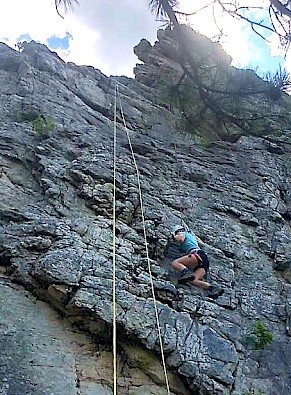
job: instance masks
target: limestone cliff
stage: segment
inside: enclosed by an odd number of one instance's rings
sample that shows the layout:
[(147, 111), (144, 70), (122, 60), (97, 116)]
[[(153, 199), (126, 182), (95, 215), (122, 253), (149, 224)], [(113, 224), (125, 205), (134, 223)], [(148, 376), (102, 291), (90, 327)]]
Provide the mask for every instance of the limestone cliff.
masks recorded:
[[(148, 271), (136, 172), (126, 131), (129, 135), (140, 175), (145, 218), (145, 225), (156, 304), (171, 394), (285, 395), (291, 392), (291, 345), (290, 341), (291, 289), (291, 251), (290, 228), (291, 211), (290, 178), (290, 127), (288, 110), (291, 101), (287, 95), (274, 104), (266, 100), (272, 108), (271, 128), (259, 133), (240, 134), (235, 141), (214, 141), (207, 145), (199, 145), (187, 135), (178, 134), (167, 106), (160, 100), (157, 88), (125, 77), (108, 77), (91, 67), (66, 64), (55, 54), (42, 45), (32, 42), (20, 53), (0, 43), (0, 125), (1, 129), (0, 178), (0, 260), (3, 288), (10, 281), (24, 286), (31, 293), (54, 306), (73, 324), (92, 334), (97, 345), (105, 350), (104, 365), (98, 351), (92, 360), (100, 369), (90, 376), (89, 366), (84, 374), (72, 379), (76, 385), (73, 393), (72, 383), (60, 392), (32, 375), (28, 385), (19, 374), (13, 374), (14, 364), (0, 371), (2, 382), (1, 393), (10, 395), (31, 394), (112, 394), (112, 379), (108, 374), (108, 355), (111, 345), (113, 282), (112, 248), (113, 226), (113, 140), (116, 85), (117, 91), (116, 258), (116, 314), (118, 350), (118, 394), (167, 394), (162, 365), (150, 275)], [(163, 258), (162, 251), (172, 225), (182, 218), (204, 240), (211, 264), (210, 281), (221, 284), (225, 290), (224, 295), (215, 300), (208, 298), (206, 293), (187, 285), (176, 288), (172, 273)], [(258, 319), (272, 335), (273, 341), (260, 349), (250, 340)], [(250, 97), (251, 108), (256, 112), (262, 109)], [(1, 331), (1, 343), (9, 336), (9, 331)], [(25, 319), (25, 312), (20, 308), (14, 313)], [(2, 301), (1, 312), (6, 314)]]
[(134, 52), (142, 63), (138, 63), (134, 69), (136, 80), (150, 87), (155, 87), (161, 92), (160, 96), (161, 100), (166, 99), (167, 105), (171, 106), (173, 119), (178, 125), (179, 130), (184, 129), (201, 137), (203, 142), (223, 139), (223, 140), (235, 142), (241, 135), (250, 135), (263, 136), (289, 130), (291, 119), (289, 113), (290, 101), (275, 85), (265, 81), (258, 77), (253, 70), (241, 70), (230, 66), (231, 58), (222, 49), (220, 45), (195, 32), (187, 26), (181, 26), (178, 35), (175, 29), (158, 30), (157, 35), (158, 39), (152, 47), (148, 41), (144, 39), (134, 48)]

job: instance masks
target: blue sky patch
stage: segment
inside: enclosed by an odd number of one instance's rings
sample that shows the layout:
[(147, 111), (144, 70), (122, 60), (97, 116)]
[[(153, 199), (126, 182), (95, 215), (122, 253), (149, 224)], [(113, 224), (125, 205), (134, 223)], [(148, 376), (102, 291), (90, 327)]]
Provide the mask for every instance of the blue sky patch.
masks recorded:
[(69, 41), (72, 36), (70, 33), (66, 32), (66, 33), (65, 37), (62, 38), (58, 37), (55, 35), (52, 36), (47, 39), (47, 43), (51, 50), (52, 49), (54, 50), (59, 49), (68, 49), (69, 47)]
[(284, 63), (284, 56), (270, 56), (270, 50), (268, 46), (266, 41), (265, 41), (260, 37), (255, 34), (251, 37), (252, 43), (252, 55), (251, 62), (253, 66), (258, 66), (258, 70), (259, 74), (266, 72), (273, 72), (278, 70), (280, 64)]
[[(263, 28), (258, 26), (254, 26), (254, 31), (249, 24), (242, 29), (250, 32), (249, 38), (249, 42), (251, 51), (249, 65), (253, 66), (249, 68), (258, 68), (257, 74), (261, 75), (267, 72), (274, 72), (278, 70), (280, 66), (284, 63), (284, 51), (281, 55), (274, 56), (270, 56), (270, 49), (268, 45), (267, 41), (271, 36), (272, 32), (266, 28)], [(269, 28), (272, 28), (267, 9), (266, 11), (261, 12), (260, 19), (263, 25)], [(250, 20), (255, 20), (258, 18), (256, 12), (250, 12), (248, 11), (242, 14), (248, 16)], [(265, 40), (262, 38), (264, 36)], [(258, 33), (257, 35), (256, 30)]]
[(19, 36), (16, 40), (16, 42), (21, 42), (25, 41), (29, 42), (33, 40), (32, 39), (29, 34), (23, 34)]
[(266, 40), (265, 40), (257, 34), (250, 30), (250, 26), (248, 25), (241, 30), (249, 32), (251, 33), (248, 36), (248, 40), (250, 56), (247, 64), (241, 64), (237, 62), (234, 62), (233, 65), (238, 68), (255, 70), (256, 73), (261, 76), (268, 72), (275, 73), (284, 62), (285, 61), (283, 51), (281, 56), (270, 56), (270, 49), (267, 42), (268, 37), (270, 37), (270, 33), (266, 34)]

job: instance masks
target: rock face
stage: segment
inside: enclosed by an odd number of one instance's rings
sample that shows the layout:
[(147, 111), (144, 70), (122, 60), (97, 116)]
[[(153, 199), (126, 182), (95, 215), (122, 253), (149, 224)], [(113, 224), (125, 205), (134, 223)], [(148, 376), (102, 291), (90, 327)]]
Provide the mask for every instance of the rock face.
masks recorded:
[[(157, 86), (162, 75), (178, 73), (182, 73), (182, 68), (177, 61), (181, 56), (181, 51), (185, 51), (177, 43), (176, 31), (168, 28), (159, 30), (158, 29), (157, 36), (158, 39), (153, 46), (146, 40), (142, 39), (138, 45), (134, 48), (134, 52), (138, 58), (144, 64), (137, 64), (134, 70), (136, 79), (146, 85), (151, 86)], [(225, 53), (220, 45), (211, 41), (202, 35), (194, 33), (192, 29), (186, 26), (180, 26), (187, 38), (188, 48), (193, 52), (195, 60), (202, 64), (207, 61), (208, 67), (213, 66), (223, 69), (225, 74), (234, 68), (229, 67), (232, 60), (230, 56)]]
[[(175, 132), (169, 111), (160, 103), (156, 89), (124, 77), (107, 77), (96, 69), (67, 64), (44, 46), (31, 42), (20, 54), (1, 43), (0, 50), (0, 110), (1, 142), (0, 214), (1, 223), (0, 242), (1, 272), (12, 281), (21, 284), (30, 292), (53, 305), (72, 322), (93, 335), (96, 342), (110, 347), (113, 317), (117, 327), (118, 357), (118, 393), (134, 395), (167, 394), (161, 356), (160, 339), (162, 343), (171, 394), (285, 395), (291, 392), (291, 344), (290, 340), (291, 290), (290, 280), (291, 256), (290, 133), (284, 129), (259, 137), (250, 135), (241, 137), (235, 142), (218, 141), (204, 147)], [(225, 294), (214, 301), (204, 292), (187, 285), (176, 288), (168, 263), (164, 261), (162, 251), (172, 225), (180, 222), (181, 218), (203, 239), (211, 262), (210, 281), (222, 285)], [(91, 390), (80, 387), (77, 394), (113, 394), (112, 379), (108, 377), (108, 358), (98, 363), (103, 376), (93, 377)], [(27, 394), (59, 394), (51, 389), (39, 390), (28, 387)], [(116, 172), (113, 178), (115, 123), (117, 132), (116, 145)], [(272, 334), (272, 343), (264, 343), (265, 329)], [(257, 320), (263, 324), (263, 331), (255, 331)], [(116, 218), (113, 222), (113, 199), (115, 195)], [(117, 110), (115, 118), (115, 95), (117, 99)], [(113, 310), (113, 294), (117, 296)], [(1, 379), (5, 379), (5, 372), (1, 370)], [(113, 245), (113, 225), (116, 237)], [(284, 106), (291, 102), (286, 97)], [(139, 196), (138, 180), (142, 191)]]
[(224, 140), (233, 142), (243, 135), (263, 136), (289, 130), (291, 119), (289, 112), (290, 102), (274, 85), (259, 78), (253, 70), (241, 70), (230, 66), (231, 58), (223, 50), (219, 43), (212, 42), (204, 36), (194, 32), (191, 28), (183, 25), (177, 30), (168, 28), (164, 30), (159, 30), (157, 34), (158, 39), (152, 47), (148, 41), (144, 39), (134, 48), (134, 52), (142, 63), (137, 64), (134, 70), (136, 80), (150, 87), (159, 88), (161, 100), (166, 99), (167, 105), (172, 107), (172, 116), (174, 120), (177, 107), (179, 108), (177, 118), (178, 129), (193, 132), (195, 129), (196, 137), (200, 136), (203, 143), (215, 140)]
[[(36, 394), (73, 395), (112, 394), (112, 353), (108, 346), (102, 344), (98, 344), (90, 337), (76, 332), (76, 328), (72, 328), (68, 320), (62, 318), (44, 303), (38, 300), (19, 286), (11, 283), (7, 277), (1, 275), (0, 279), (1, 311), (1, 321), (0, 342), (1, 346), (0, 365), (1, 378), (0, 393), (5, 394), (21, 395)], [(148, 390), (152, 393), (161, 394), (161, 387), (156, 383), (163, 380), (163, 372), (158, 359), (135, 346), (123, 344), (123, 350), (128, 354), (128, 358), (118, 356), (118, 383), (120, 387), (120, 393), (144, 393)], [(172, 372), (169, 376), (169, 383), (178, 393), (189, 393), (180, 380)]]

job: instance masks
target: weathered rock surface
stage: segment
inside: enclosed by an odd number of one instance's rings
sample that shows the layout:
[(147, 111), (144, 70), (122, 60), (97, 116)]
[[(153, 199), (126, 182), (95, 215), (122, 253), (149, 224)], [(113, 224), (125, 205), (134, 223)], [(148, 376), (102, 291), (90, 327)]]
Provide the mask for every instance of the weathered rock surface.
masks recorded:
[[(19, 286), (11, 283), (7, 277), (0, 277), (1, 315), (0, 338), (1, 349), (0, 360), (0, 394), (5, 395), (51, 394), (58, 395), (98, 395), (112, 394), (112, 385), (113, 381), (112, 370), (113, 359), (111, 350), (105, 345), (98, 345), (92, 338), (80, 333), (43, 302), (38, 300)], [(163, 378), (163, 370), (159, 361), (156, 357), (133, 346), (121, 344), (123, 351), (118, 354), (118, 383), (120, 387), (119, 393), (128, 394), (143, 394), (147, 391), (158, 394), (162, 394), (166, 392), (160, 385)], [(177, 391), (181, 393), (189, 393), (173, 373), (169, 377), (170, 384)]]
[[(291, 392), (291, 344), (290, 340), (291, 290), (290, 280), (291, 260), (290, 222), (291, 216), (290, 173), (290, 133), (283, 129), (263, 137), (243, 136), (235, 143), (220, 141), (203, 148), (174, 132), (169, 112), (159, 101), (156, 90), (133, 80), (119, 77), (107, 77), (97, 70), (65, 63), (45, 47), (32, 42), (20, 53), (0, 44), (0, 103), (1, 141), (0, 248), (2, 272), (40, 298), (49, 302), (76, 324), (93, 334), (96, 340), (110, 345), (113, 314), (113, 142), (115, 89), (118, 85), (116, 200), (116, 310), (117, 338), (121, 348), (120, 361), (126, 354), (132, 368), (139, 367), (138, 373), (129, 373), (131, 386), (126, 387), (121, 378), (118, 382), (120, 394), (167, 394), (160, 361), (151, 362), (151, 352), (160, 355), (159, 336), (146, 254), (136, 172), (126, 132), (130, 137), (140, 175), (146, 232), (157, 312), (172, 394), (204, 394), (245, 395), (252, 390), (270, 395), (285, 395)], [(181, 210), (188, 224), (206, 243), (211, 263), (210, 281), (224, 286), (225, 294), (214, 302), (203, 292), (189, 286), (182, 286), (178, 295), (167, 264), (162, 260), (162, 249), (172, 224), (181, 220)], [(262, 350), (256, 350), (247, 340), (257, 319), (261, 320), (273, 336), (273, 341)], [(98, 389), (100, 375), (92, 379), (92, 389), (78, 389), (79, 394), (112, 393), (112, 383), (108, 378), (108, 360), (101, 369), (106, 389)], [(55, 120), (55, 130), (35, 131), (31, 123), (38, 115)], [(53, 390), (41, 392), (28, 388), (32, 394), (59, 394)], [(147, 354), (150, 362), (141, 364)], [(33, 384), (37, 381), (26, 375)], [(123, 127), (123, 116), (128, 129)]]
[[(168, 28), (157, 32), (157, 40), (153, 46), (143, 38), (138, 45), (134, 47), (134, 52), (142, 63), (138, 63), (134, 69), (135, 79), (149, 87), (159, 88), (161, 100), (165, 100), (172, 108), (172, 117), (178, 125), (179, 129), (195, 131), (196, 137), (200, 136), (203, 141), (223, 140), (233, 142), (243, 135), (264, 136), (290, 130), (291, 119), (289, 112), (290, 103), (287, 94), (283, 95), (274, 85), (259, 78), (253, 70), (242, 70), (231, 66), (231, 57), (225, 53), (220, 45), (195, 32), (189, 27), (183, 25), (177, 30)], [(185, 70), (189, 70), (192, 75), (192, 79), (186, 76)], [(175, 117), (177, 102), (179, 109)], [(181, 117), (181, 106), (185, 115)], [(189, 58), (184, 54), (190, 54)], [(174, 98), (179, 96), (179, 100)], [(189, 63), (190, 57), (191, 67)]]

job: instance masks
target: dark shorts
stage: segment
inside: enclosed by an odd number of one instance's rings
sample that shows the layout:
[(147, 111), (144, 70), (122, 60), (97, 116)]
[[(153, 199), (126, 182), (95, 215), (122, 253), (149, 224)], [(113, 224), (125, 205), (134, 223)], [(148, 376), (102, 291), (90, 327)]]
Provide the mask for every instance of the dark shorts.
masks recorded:
[(209, 269), (209, 260), (206, 254), (203, 250), (199, 249), (200, 250), (195, 251), (200, 257), (202, 260), (203, 261), (198, 263), (200, 264), (198, 266), (194, 268), (194, 272), (199, 268), (203, 268), (205, 271), (207, 273)]

